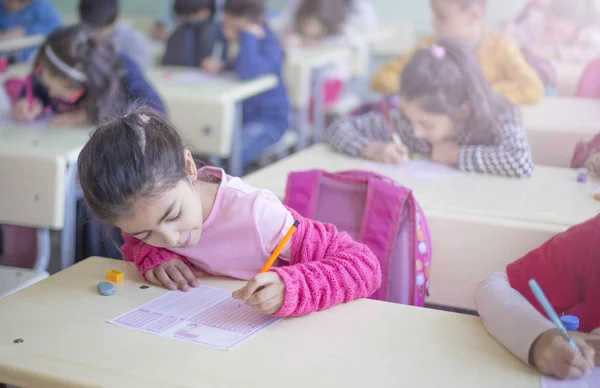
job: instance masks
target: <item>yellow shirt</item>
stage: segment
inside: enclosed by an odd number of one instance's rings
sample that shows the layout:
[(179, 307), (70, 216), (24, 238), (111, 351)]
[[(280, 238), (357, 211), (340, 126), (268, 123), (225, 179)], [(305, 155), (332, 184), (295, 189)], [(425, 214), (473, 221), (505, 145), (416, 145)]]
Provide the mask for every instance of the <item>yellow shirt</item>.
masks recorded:
[[(489, 81), (494, 91), (515, 104), (536, 104), (541, 100), (544, 94), (543, 84), (536, 73), (523, 56), (519, 47), (509, 38), (498, 33), (486, 32), (477, 53), (485, 76)], [(373, 78), (371, 86), (374, 91), (385, 94), (398, 93), (400, 86), (400, 76), (405, 66), (413, 55), (414, 51), (409, 54), (404, 55), (385, 64)], [(437, 39), (433, 37), (427, 37), (414, 50), (431, 46)]]

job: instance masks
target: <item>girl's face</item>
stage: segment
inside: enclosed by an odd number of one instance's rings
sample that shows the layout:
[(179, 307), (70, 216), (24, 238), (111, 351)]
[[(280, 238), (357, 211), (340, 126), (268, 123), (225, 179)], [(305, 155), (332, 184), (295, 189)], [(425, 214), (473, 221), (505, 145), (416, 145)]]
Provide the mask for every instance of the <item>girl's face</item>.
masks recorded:
[(55, 75), (48, 71), (44, 71), (43, 67), (40, 67), (40, 70), (35, 72), (39, 80), (47, 87), (50, 96), (66, 102), (75, 102), (78, 98), (82, 96), (85, 91), (85, 87), (75, 87), (72, 81)]
[(153, 246), (161, 248), (186, 248), (196, 245), (201, 237), (204, 214), (208, 215), (208, 210), (203, 209), (203, 203), (202, 192), (207, 192), (202, 185), (211, 185), (198, 180), (196, 166), (190, 153), (186, 150), (186, 172), (188, 177), (182, 180), (173, 188), (154, 198), (144, 198), (136, 201), (131, 215), (120, 219), (114, 224), (125, 233), (137, 238)]
[(327, 30), (324, 24), (320, 22), (317, 18), (313, 17), (308, 17), (299, 22), (299, 33), (304, 37), (309, 40), (314, 41), (324, 38), (327, 34)]
[(454, 120), (450, 116), (428, 112), (422, 109), (419, 103), (402, 98), (401, 106), (404, 113), (411, 123), (415, 136), (425, 140), (431, 145), (452, 140), (456, 132), (456, 125)]
[(238, 41), (238, 36), (241, 30), (251, 22), (246, 19), (242, 17), (238, 17), (228, 14), (223, 14), (223, 29), (225, 37), (228, 41)]

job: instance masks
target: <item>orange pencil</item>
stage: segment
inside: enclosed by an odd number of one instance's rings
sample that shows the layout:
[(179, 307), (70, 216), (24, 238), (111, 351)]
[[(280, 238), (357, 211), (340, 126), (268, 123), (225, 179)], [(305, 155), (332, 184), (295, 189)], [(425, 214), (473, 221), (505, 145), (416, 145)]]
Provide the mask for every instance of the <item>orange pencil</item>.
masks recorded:
[[(297, 229), (299, 225), (299, 221), (297, 219), (292, 226), (273, 252), (270, 257), (261, 270), (260, 273), (266, 273), (272, 266), (278, 258), (281, 253), (283, 249), (289, 241)], [(241, 306), (245, 304), (247, 300), (243, 299), (238, 306)]]
[(269, 259), (259, 273), (263, 273), (267, 272), (278, 258), (281, 252), (286, 245), (289, 241), (297, 229), (299, 225), (299, 221), (295, 221), (290, 229), (281, 241), (273, 252)]

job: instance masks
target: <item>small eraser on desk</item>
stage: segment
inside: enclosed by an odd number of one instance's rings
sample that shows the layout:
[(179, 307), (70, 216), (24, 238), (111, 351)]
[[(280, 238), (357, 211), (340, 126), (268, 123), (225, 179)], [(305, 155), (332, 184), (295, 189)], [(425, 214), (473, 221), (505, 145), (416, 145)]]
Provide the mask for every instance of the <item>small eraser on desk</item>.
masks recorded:
[(115, 288), (113, 284), (109, 282), (100, 282), (97, 286), (98, 291), (101, 295), (106, 296), (110, 296), (115, 294)]
[(116, 270), (110, 270), (109, 272), (108, 270), (106, 277), (108, 281), (119, 283), (117, 282), (123, 282), (124, 280), (124, 273), (120, 271)]

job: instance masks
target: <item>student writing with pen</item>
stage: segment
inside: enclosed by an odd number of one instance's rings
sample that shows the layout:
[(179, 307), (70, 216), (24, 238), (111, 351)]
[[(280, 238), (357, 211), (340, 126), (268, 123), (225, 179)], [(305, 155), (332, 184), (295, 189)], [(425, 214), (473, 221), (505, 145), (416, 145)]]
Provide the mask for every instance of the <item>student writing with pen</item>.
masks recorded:
[(551, 307), (560, 317), (564, 314), (575, 315), (580, 319), (580, 332), (600, 335), (600, 215), (555, 236), (517, 261), (507, 266), (505, 270), (491, 276), (480, 285), (475, 295), (477, 309), (488, 331), (509, 350), (524, 362), (533, 366), (545, 374), (564, 379), (583, 377), (598, 363), (598, 341), (591, 341), (577, 333), (569, 334), (576, 346), (569, 343), (554, 322), (550, 320), (551, 316), (538, 300), (529, 284), (531, 279), (535, 279), (545, 294)]
[(148, 281), (154, 284), (185, 291), (198, 286), (197, 277), (205, 274), (230, 277), (249, 281), (246, 285), (233, 293), (234, 297), (265, 313), (280, 316), (298, 316), (329, 308), (355, 299), (368, 297), (380, 287), (381, 271), (378, 259), (366, 246), (355, 241), (346, 233), (338, 231), (334, 226), (307, 219), (282, 204), (272, 192), (251, 187), (239, 178), (227, 175), (222, 169), (209, 166), (193, 157), (190, 151), (185, 149), (176, 128), (164, 117), (152, 110), (144, 108), (134, 108), (127, 114), (97, 127), (78, 159), (78, 174), (85, 199), (94, 215), (106, 223), (118, 226), (123, 232), (125, 244), (122, 248), (124, 259), (133, 262)]

